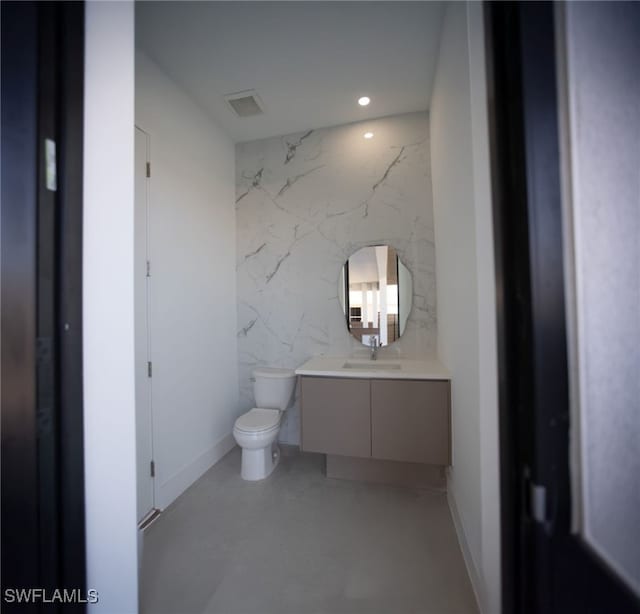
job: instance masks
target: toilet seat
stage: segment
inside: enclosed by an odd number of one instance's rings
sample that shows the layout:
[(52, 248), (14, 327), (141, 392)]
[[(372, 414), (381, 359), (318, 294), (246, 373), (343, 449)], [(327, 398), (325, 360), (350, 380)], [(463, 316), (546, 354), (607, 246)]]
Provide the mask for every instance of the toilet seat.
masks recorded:
[(234, 428), (245, 433), (262, 433), (279, 428), (280, 422), (280, 410), (274, 409), (253, 408), (238, 418), (235, 423)]

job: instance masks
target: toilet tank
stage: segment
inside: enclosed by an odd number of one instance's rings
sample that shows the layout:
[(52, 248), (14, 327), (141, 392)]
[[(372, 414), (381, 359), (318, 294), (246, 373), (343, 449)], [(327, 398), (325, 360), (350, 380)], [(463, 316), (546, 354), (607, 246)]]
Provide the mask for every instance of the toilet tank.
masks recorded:
[(296, 380), (295, 372), (291, 369), (271, 368), (264, 367), (253, 370), (254, 386), (254, 395), (257, 408), (286, 410), (290, 403)]

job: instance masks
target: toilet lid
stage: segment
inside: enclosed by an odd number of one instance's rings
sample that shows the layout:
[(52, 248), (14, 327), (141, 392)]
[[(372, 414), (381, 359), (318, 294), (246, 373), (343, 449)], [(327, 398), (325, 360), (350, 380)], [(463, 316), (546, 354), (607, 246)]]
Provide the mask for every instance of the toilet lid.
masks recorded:
[(236, 421), (235, 426), (238, 429), (247, 432), (257, 432), (270, 429), (279, 425), (280, 415), (280, 410), (271, 409), (253, 408), (248, 412), (239, 417)]

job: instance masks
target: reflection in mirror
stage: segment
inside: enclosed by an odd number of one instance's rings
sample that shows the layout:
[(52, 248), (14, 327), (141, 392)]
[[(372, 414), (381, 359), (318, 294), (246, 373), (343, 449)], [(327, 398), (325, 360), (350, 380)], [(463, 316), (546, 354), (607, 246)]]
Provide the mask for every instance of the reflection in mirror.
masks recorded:
[(398, 339), (404, 332), (411, 309), (413, 291), (411, 274), (404, 264), (400, 261), (394, 248), (386, 245), (364, 247), (353, 254), (343, 266), (339, 278), (338, 296), (350, 333), (365, 345), (369, 346), (373, 343), (378, 346), (386, 346)]

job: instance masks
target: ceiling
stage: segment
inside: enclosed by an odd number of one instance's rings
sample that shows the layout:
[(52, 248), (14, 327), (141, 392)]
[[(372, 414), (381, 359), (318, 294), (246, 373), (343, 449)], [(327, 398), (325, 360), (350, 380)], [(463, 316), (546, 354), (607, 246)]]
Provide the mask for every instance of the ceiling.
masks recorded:
[(365, 283), (379, 282), (380, 276), (376, 255), (376, 247), (366, 247), (359, 250), (350, 256), (348, 261), (349, 279), (350, 286)]
[[(240, 142), (389, 115), (428, 109), (437, 56), (443, 12), (443, 2), (380, 1), (202, 2), (136, 1), (136, 44), (188, 93), (233, 140)], [(238, 118), (225, 102), (224, 94), (255, 88), (263, 103), (266, 112), (258, 117)], [(371, 105), (361, 108), (356, 101), (362, 95), (371, 96)]]

